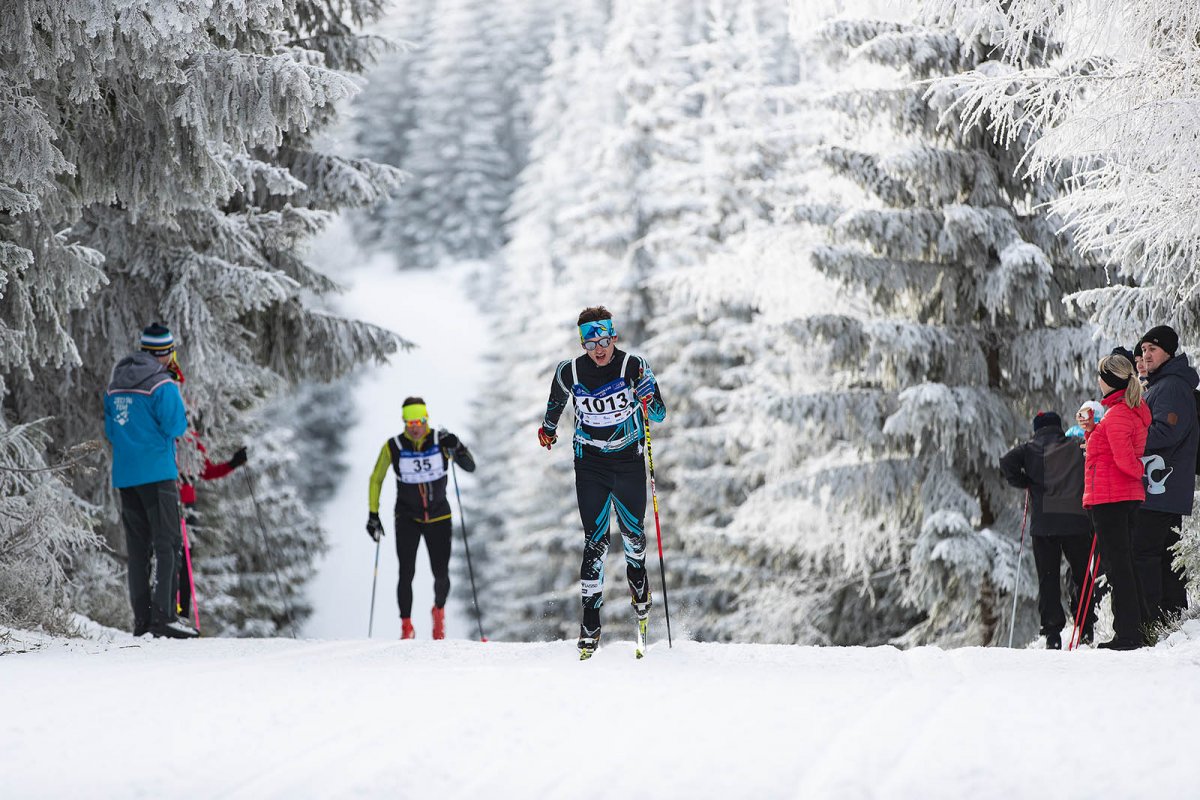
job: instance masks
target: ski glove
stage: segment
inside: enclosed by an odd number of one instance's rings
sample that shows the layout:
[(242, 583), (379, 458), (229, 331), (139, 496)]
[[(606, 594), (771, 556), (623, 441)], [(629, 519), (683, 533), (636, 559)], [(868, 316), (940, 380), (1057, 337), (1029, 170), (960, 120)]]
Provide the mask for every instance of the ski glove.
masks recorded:
[(378, 543), (381, 537), (386, 535), (378, 513), (371, 512), (368, 517), (368, 521), (366, 527), (368, 533), (372, 540)]
[(656, 385), (653, 377), (648, 375), (640, 379), (635, 388), (635, 393), (640, 401), (652, 401), (656, 389)]
[(247, 463), (248, 458), (246, 448), (243, 446), (237, 450), (229, 461), (229, 465), (231, 469), (235, 469)]
[(450, 451), (457, 451), (460, 445), (460, 441), (456, 435), (447, 431), (446, 429), (440, 429), (438, 432), (439, 445)]
[(552, 445), (556, 443), (558, 438), (556, 434), (547, 433), (543, 427), (539, 427), (537, 432), (539, 445), (549, 450), (552, 449)]

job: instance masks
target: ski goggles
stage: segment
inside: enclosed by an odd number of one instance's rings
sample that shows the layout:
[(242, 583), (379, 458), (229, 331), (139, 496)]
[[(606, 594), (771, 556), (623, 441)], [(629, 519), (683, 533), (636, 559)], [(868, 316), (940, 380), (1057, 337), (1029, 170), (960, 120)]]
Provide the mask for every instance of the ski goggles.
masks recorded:
[[(612, 319), (603, 319), (584, 323), (579, 326), (580, 339), (586, 346), (587, 340), (594, 339), (601, 337), (615, 337), (615, 326)], [(608, 346), (607, 343), (601, 346)]]
[(593, 340), (586, 340), (581, 343), (586, 351), (594, 351), (597, 347), (606, 348), (612, 344), (614, 338), (607, 336), (606, 336)]

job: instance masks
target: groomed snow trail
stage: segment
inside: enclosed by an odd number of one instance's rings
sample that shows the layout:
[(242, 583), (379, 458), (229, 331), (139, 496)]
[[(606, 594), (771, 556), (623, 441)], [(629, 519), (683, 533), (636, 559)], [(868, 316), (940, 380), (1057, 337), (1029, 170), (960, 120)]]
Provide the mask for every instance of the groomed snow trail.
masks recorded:
[(305, 797), (458, 798), (846, 798), (1195, 797), (1199, 783), (1190, 752), (1200, 718), (1200, 640), (1133, 653), (808, 647), (654, 642), (645, 661), (634, 660), (632, 641), (606, 641), (591, 662), (579, 663), (572, 642), (532, 643), (241, 640), (153, 641), (114, 635), (109, 642), (52, 640), (15, 632), (8, 649), (41, 649), (0, 657), (0, 728), (4, 797), (288, 798)]

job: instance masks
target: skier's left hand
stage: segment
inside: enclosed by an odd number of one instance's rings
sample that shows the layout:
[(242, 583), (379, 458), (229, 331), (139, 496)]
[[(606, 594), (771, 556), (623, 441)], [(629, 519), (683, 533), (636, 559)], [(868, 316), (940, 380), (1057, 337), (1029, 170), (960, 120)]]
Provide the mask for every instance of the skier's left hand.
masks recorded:
[(647, 375), (640, 379), (635, 388), (635, 393), (640, 401), (644, 401), (648, 402), (652, 400), (656, 389), (656, 385), (653, 376)]
[(229, 461), (229, 465), (232, 469), (236, 469), (241, 466), (247, 463), (248, 457), (246, 447), (243, 446), (237, 450)]
[(439, 446), (440, 445), (451, 451), (455, 451), (459, 447), (460, 442), (457, 436), (443, 428), (438, 431)]

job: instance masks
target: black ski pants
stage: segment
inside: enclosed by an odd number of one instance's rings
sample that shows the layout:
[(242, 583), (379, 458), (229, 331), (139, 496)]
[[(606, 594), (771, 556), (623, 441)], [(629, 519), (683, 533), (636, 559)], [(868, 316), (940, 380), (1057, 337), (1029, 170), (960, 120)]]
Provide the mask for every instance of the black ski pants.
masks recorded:
[(427, 523), (398, 515), (395, 519), (397, 556), (399, 561), (399, 579), (397, 587), (397, 597), (401, 618), (411, 618), (413, 600), (412, 583), (415, 575), (416, 559), (420, 541), (424, 537), (434, 580), (434, 605), (439, 608), (444, 607), (450, 588), (449, 564), (451, 552), (452, 522), (450, 518)]
[(610, 543), (610, 521), (614, 510), (623, 538), (627, 580), (634, 602), (645, 602), (649, 593), (645, 564), (646, 536), (643, 528), (646, 504), (646, 479), (644, 462), (639, 458), (612, 459), (585, 455), (575, 460), (576, 489), (580, 516), (584, 531), (584, 548), (580, 574), (583, 610), (583, 624), (589, 631), (600, 627), (600, 610), (603, 604), (604, 566)]
[(176, 555), (181, 544), (178, 490), (173, 479), (120, 489), (121, 519), (125, 533), (128, 556), (128, 586), (136, 633), (144, 632), (154, 623), (165, 623), (176, 619), (174, 589), (177, 568)]
[(1132, 535), (1140, 501), (1125, 501), (1093, 506), (1089, 513), (1096, 534), (1104, 571), (1111, 587), (1115, 637), (1120, 640), (1144, 642), (1143, 625), (1148, 619), (1136, 573), (1133, 566)]
[[(1066, 558), (1069, 575), (1069, 613), (1073, 615), (1078, 612), (1080, 595), (1086, 590), (1085, 578), (1092, 541), (1092, 536), (1067, 535), (1063, 536), (1031, 536), (1032, 547), (1038, 580), (1038, 606), (1042, 636), (1058, 635), (1067, 622), (1062, 604), (1060, 571), (1062, 559)], [(1084, 618), (1083, 638), (1090, 640), (1095, 620), (1095, 597)]]
[(1171, 565), (1175, 555), (1169, 549), (1179, 541), (1183, 515), (1140, 509), (1137, 515), (1135, 532), (1133, 538), (1133, 558), (1145, 602), (1151, 621), (1160, 622), (1187, 609), (1186, 577), (1183, 571), (1174, 571)]

